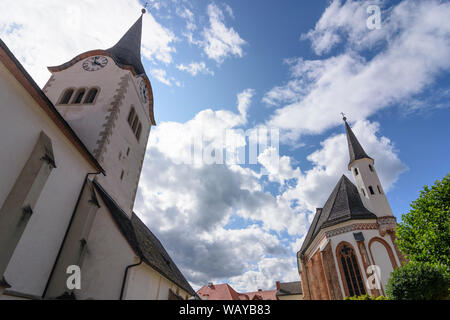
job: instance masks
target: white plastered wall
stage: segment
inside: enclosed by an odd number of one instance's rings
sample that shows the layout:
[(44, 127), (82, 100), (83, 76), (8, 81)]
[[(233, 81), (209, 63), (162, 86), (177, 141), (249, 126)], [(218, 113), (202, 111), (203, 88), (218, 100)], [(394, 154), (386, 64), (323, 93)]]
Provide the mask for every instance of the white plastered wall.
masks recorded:
[[(149, 118), (149, 105), (141, 103), (138, 91), (139, 87), (138, 83), (139, 77), (134, 76), (130, 71), (119, 68), (111, 57), (106, 57), (109, 61), (105, 67), (97, 71), (85, 71), (82, 66), (84, 59), (62, 71), (53, 73), (53, 78), (45, 87), (46, 93), (50, 100), (55, 103), (58, 110), (69, 123), (92, 153), (99, 148), (102, 134), (108, 126), (107, 122), (115, 100), (119, 102), (119, 108), (111, 127), (112, 134), (108, 136), (98, 160), (108, 175), (99, 179), (102, 185), (127, 214), (131, 216), (136, 192), (151, 126)], [(99, 88), (99, 92), (94, 104), (68, 105), (61, 105), (57, 104), (64, 91), (68, 88), (93, 88)], [(127, 120), (132, 105), (142, 125), (142, 132), (138, 142)], [(122, 171), (125, 172), (121, 180)], [(130, 148), (129, 154), (127, 155), (128, 148)]]
[(149, 266), (144, 263), (132, 269), (131, 268), (127, 283), (125, 299), (130, 300), (136, 299), (151, 300), (167, 300), (169, 296), (169, 289), (176, 293), (184, 299), (190, 297), (187, 292), (157, 272)]
[(57, 167), (51, 173), (37, 202), (27, 226), (16, 248), (4, 276), (12, 286), (11, 290), (39, 296), (42, 294), (63, 238), (85, 177), (88, 172), (97, 171), (86, 160), (53, 122), (0, 62), (0, 94), (1, 98), (0, 137), (0, 200), (1, 206), (15, 182), (30, 154), (42, 130), (51, 138)]

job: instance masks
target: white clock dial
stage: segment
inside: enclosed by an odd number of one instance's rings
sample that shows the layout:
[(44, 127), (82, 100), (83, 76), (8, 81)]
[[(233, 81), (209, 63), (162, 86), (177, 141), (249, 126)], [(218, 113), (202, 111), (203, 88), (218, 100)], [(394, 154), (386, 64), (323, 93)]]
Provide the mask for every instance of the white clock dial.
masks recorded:
[(88, 71), (96, 71), (101, 69), (107, 65), (108, 61), (109, 60), (105, 57), (101, 56), (94, 56), (87, 59), (83, 62), (83, 68)]

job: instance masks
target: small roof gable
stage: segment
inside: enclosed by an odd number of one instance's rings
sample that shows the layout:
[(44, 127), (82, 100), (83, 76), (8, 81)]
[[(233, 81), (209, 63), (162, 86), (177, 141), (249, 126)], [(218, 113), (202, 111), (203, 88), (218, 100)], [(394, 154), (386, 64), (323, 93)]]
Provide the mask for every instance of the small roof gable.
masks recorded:
[(363, 204), (357, 189), (355, 185), (344, 175), (343, 175), (336, 185), (324, 206), (323, 209), (318, 209), (302, 246), (300, 252), (304, 253), (321, 229), (338, 224), (342, 222), (354, 219), (376, 219), (377, 217), (374, 213), (370, 212)]
[(350, 159), (349, 166), (353, 161), (365, 158), (374, 160), (368, 156), (357, 139), (351, 128), (347, 122), (348, 121), (345, 121), (346, 133), (349, 151)]
[(122, 234), (136, 253), (144, 262), (170, 280), (195, 297), (195, 292), (185, 278), (168, 254), (161, 243), (157, 238), (139, 218), (134, 212), (130, 219), (108, 194), (98, 182), (94, 180), (94, 184), (97, 190), (112, 216)]

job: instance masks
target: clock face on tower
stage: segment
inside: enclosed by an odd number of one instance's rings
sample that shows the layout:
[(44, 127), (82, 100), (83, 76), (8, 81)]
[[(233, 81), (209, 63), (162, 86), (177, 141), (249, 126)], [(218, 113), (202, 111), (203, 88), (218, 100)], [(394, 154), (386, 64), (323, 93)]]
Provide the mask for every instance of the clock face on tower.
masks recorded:
[(149, 97), (148, 96), (148, 92), (146, 83), (144, 79), (141, 79), (139, 83), (139, 93), (141, 101), (144, 103), (148, 102)]
[(87, 59), (83, 62), (83, 68), (88, 71), (96, 71), (101, 69), (107, 65), (108, 61), (109, 60), (105, 57), (101, 56), (94, 56)]

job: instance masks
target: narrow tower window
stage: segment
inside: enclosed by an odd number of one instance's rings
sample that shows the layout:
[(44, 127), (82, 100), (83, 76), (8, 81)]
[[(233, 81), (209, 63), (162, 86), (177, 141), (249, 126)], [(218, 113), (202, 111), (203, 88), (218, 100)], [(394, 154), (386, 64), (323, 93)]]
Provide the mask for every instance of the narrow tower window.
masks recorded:
[(366, 195), (365, 191), (362, 187), (361, 190), (364, 196), (366, 196)]
[(74, 92), (74, 89), (66, 89), (66, 90), (63, 95), (60, 101), (60, 104), (68, 104)]
[(380, 194), (382, 194), (382, 193), (381, 189), (379, 185), (377, 185), (377, 188)]
[(373, 167), (369, 164), (369, 168), (372, 173), (374, 171)]
[(132, 126), (133, 133), (134, 131), (135, 133), (138, 123), (138, 119), (137, 115), (134, 119)]
[(97, 95), (98, 91), (99, 90), (95, 88), (91, 88), (88, 93), (84, 102), (84, 103), (89, 104), (93, 103)]
[(124, 173), (123, 169), (120, 176), (120, 180), (123, 180)]
[(134, 108), (132, 107), (129, 113), (128, 118), (127, 120), (130, 126), (132, 125), (132, 122), (134, 118), (135, 112)]
[(369, 188), (370, 194), (374, 195), (375, 194), (373, 190), (372, 186), (367, 187)]
[(80, 104), (82, 101), (82, 99), (85, 93), (85, 89), (79, 89), (77, 92), (73, 101), (73, 104)]
[(127, 150), (126, 155), (129, 156), (130, 149), (128, 146)]
[(138, 140), (139, 141), (142, 129), (142, 127), (141, 123), (139, 123), (136, 133), (136, 137)]
[(355, 175), (356, 177), (359, 173), (357, 168), (354, 168)]

